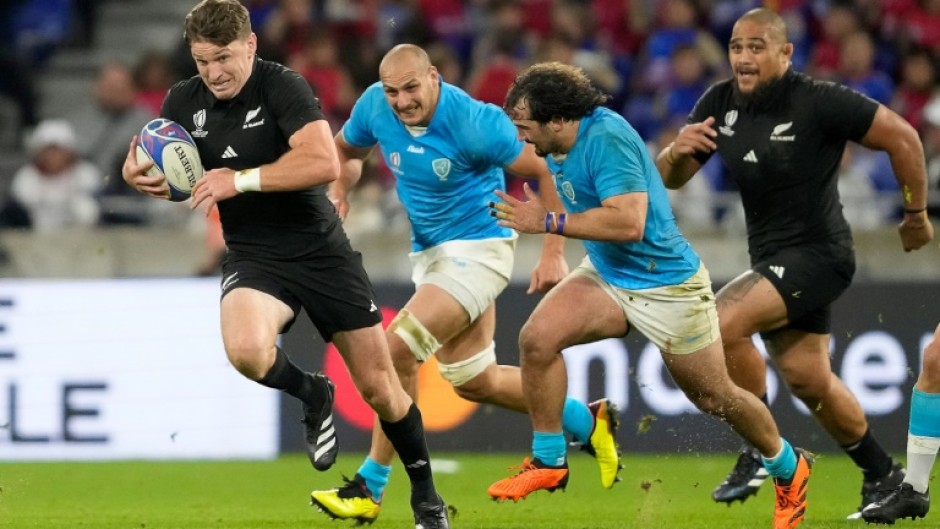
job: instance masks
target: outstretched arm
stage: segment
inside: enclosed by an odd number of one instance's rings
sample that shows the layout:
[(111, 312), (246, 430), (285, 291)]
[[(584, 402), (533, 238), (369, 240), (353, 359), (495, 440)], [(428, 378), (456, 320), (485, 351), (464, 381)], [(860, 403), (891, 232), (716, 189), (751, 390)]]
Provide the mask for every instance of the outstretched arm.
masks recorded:
[(916, 250), (927, 244), (933, 237), (933, 227), (926, 213), (927, 187), (926, 165), (922, 143), (915, 129), (899, 115), (883, 105), (879, 105), (870, 128), (861, 141), (862, 145), (872, 149), (886, 151), (889, 155), (892, 167), (902, 191), (902, 202), (904, 210), (904, 217), (898, 228), (904, 250), (909, 251)]
[(696, 152), (711, 152), (718, 148), (713, 139), (718, 135), (712, 127), (715, 121), (714, 117), (709, 117), (702, 122), (689, 124), (682, 128), (674, 141), (657, 155), (656, 164), (666, 187), (670, 189), (677, 189), (683, 186), (700, 169), (701, 165), (692, 155)]

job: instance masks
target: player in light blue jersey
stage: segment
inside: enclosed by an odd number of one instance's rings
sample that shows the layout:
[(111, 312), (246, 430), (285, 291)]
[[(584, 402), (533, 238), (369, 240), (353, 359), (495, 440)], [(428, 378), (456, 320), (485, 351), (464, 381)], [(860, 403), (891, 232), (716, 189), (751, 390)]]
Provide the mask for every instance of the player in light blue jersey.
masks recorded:
[[(543, 201), (556, 209), (562, 208), (544, 161), (519, 138), (511, 121), (500, 108), (474, 100), (460, 89), (443, 81), (424, 50), (414, 45), (399, 45), (387, 53), (379, 67), (380, 81), (368, 88), (355, 104), (351, 116), (335, 138), (341, 162), (341, 177), (331, 185), (330, 194), (342, 218), (348, 213), (347, 192), (360, 178), (363, 161), (377, 145), (396, 179), (396, 187), (411, 224), (414, 295), (389, 325), (387, 337), (399, 378), (412, 396), (417, 392), (418, 365), (435, 355), (441, 373), (461, 396), (471, 401), (493, 404), (519, 412), (527, 412), (518, 366), (497, 365), (494, 342), (496, 298), (509, 282), (517, 234), (491, 217), (487, 205), (496, 198), (494, 190), (504, 190), (504, 169), (520, 176), (540, 180)], [(376, 519), (395, 453), (380, 428), (374, 428), (371, 452), (352, 479), (340, 488), (312, 492), (312, 502), (332, 517), (371, 522)], [(603, 487), (612, 487), (620, 466), (615, 437), (616, 407), (605, 399), (588, 405), (569, 398), (564, 400), (564, 429), (598, 459)], [(547, 234), (540, 259), (532, 275), (529, 292), (547, 292), (569, 272), (563, 253), (563, 237)]]
[(527, 457), (520, 473), (492, 484), (488, 492), (495, 500), (520, 499), (535, 491), (565, 488), (569, 477), (561, 420), (567, 377), (561, 350), (574, 345), (625, 335), (633, 326), (660, 349), (665, 364), (677, 384), (698, 408), (729, 423), (733, 429), (760, 449), (769, 473), (779, 479), (778, 502), (786, 505), (775, 514), (774, 529), (792, 529), (802, 521), (811, 459), (782, 439), (768, 409), (754, 395), (733, 384), (725, 366), (714, 295), (707, 270), (677, 228), (660, 175), (640, 136), (623, 118), (601, 106), (608, 97), (596, 90), (580, 69), (558, 63), (543, 63), (532, 66), (516, 78), (504, 107), (521, 135), (546, 159), (568, 213), (556, 211), (526, 187), (527, 202), (497, 191), (501, 201), (491, 206), (501, 225), (525, 233), (553, 233), (583, 240), (588, 254), (584, 261), (540, 302), (522, 329), (520, 338), (523, 388), (534, 429), (531, 459)]
[(938, 325), (932, 338), (924, 349), (921, 372), (914, 387), (911, 402), (907, 451), (907, 471), (902, 483), (884, 499), (864, 507), (861, 513), (864, 520), (869, 523), (894, 524), (896, 520), (906, 518), (914, 519), (926, 517), (930, 507), (929, 483), (940, 445), (940, 325)]

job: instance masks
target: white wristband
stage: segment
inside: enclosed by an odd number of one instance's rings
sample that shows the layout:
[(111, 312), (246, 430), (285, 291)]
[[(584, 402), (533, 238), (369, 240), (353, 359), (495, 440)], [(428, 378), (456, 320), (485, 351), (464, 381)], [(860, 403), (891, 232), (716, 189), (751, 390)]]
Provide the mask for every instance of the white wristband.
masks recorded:
[(236, 172), (234, 176), (234, 188), (240, 193), (252, 191), (256, 192), (261, 190), (260, 168), (252, 168)]

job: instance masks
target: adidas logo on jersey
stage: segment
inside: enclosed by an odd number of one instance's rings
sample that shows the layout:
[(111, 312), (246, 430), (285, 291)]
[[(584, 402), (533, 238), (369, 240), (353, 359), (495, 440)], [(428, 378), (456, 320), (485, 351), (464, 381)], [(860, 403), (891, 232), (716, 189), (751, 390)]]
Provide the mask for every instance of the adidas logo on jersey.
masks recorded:
[(782, 279), (784, 275), (785, 269), (785, 267), (781, 266), (768, 266), (769, 270), (775, 274), (778, 278)]
[(227, 146), (221, 157), (224, 159), (234, 158), (238, 156), (238, 155), (233, 149), (231, 146)]
[(743, 158), (744, 161), (753, 163), (757, 163), (759, 161), (758, 160), (753, 150), (750, 150)]

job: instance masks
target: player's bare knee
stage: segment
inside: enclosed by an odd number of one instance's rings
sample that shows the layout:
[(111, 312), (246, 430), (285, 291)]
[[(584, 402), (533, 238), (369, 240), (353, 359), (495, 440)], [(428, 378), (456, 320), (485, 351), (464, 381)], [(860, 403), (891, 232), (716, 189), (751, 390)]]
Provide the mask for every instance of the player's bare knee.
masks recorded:
[(407, 346), (403, 346), (392, 352), (393, 368), (401, 379), (411, 378), (416, 376), (421, 365), (416, 356)]
[(729, 405), (728, 399), (722, 396), (717, 392), (707, 391), (689, 392), (686, 397), (701, 411), (708, 414), (723, 417)]
[(922, 369), (920, 377), (928, 388), (940, 388), (940, 340), (936, 334), (933, 339), (928, 343), (924, 351), (922, 363)]
[(541, 329), (527, 323), (520, 332), (519, 341), (519, 345), (520, 355), (530, 364), (539, 364), (549, 362), (563, 347), (557, 346), (546, 339), (547, 334)]
[(242, 341), (235, 344), (231, 344), (226, 347), (226, 354), (232, 366), (240, 373), (244, 376), (253, 380), (259, 380), (265, 376), (270, 366), (271, 362), (266, 359), (265, 348), (246, 341)]
[(476, 402), (480, 402), (488, 398), (495, 390), (493, 377), (486, 375), (488, 368), (496, 363), (495, 344), (491, 342), (486, 348), (466, 359), (449, 364), (439, 363), (438, 367), (442, 377), (450, 382), (460, 397)]
[[(399, 337), (418, 362), (424, 362), (436, 353), (443, 346), (424, 325), (407, 309), (402, 309), (396, 316), (389, 325), (387, 332)], [(407, 361), (404, 355), (396, 353), (392, 356), (398, 370), (398, 364), (406, 365)]]
[(809, 409), (813, 410), (824, 400), (828, 393), (830, 388), (829, 377), (818, 377), (809, 380), (788, 382), (791, 393), (803, 402)]
[(373, 409), (377, 411), (390, 409), (392, 404), (393, 396), (393, 389), (392, 385), (388, 379), (383, 377), (374, 377), (361, 381), (356, 381), (356, 387), (365, 402)]

